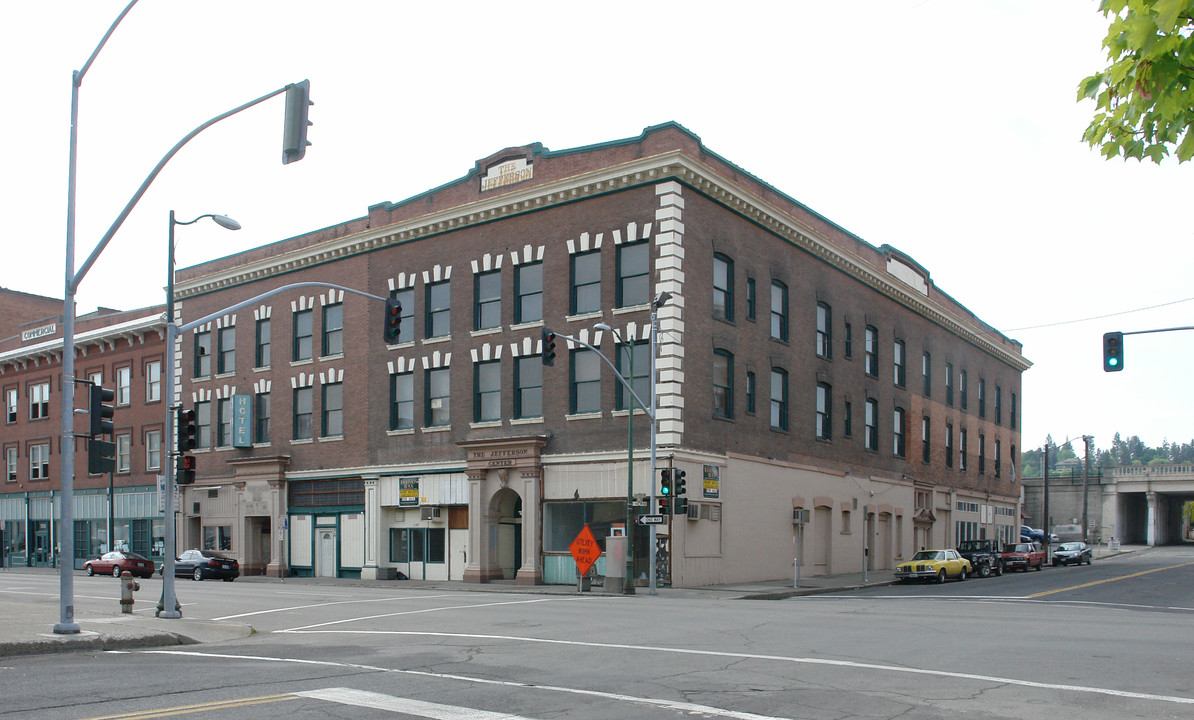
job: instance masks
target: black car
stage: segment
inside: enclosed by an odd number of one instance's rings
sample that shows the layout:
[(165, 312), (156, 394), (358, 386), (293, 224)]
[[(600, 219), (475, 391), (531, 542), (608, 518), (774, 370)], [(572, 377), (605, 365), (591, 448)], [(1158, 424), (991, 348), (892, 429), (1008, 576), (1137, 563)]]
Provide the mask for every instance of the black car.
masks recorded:
[(239, 563), (231, 554), (215, 551), (194, 549), (186, 551), (176, 558), (174, 573), (176, 577), (192, 577), (195, 581), (200, 581), (210, 578), (219, 578), (229, 583), (239, 576)]
[(1091, 564), (1093, 556), (1091, 547), (1082, 542), (1067, 542), (1062, 544), (1053, 552), (1052, 565), (1056, 566), (1072, 564)]

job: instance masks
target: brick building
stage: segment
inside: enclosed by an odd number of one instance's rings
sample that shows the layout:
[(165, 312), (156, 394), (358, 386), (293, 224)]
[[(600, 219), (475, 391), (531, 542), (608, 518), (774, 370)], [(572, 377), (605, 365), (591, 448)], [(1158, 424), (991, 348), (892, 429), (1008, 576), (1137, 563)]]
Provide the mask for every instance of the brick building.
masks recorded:
[[(113, 544), (160, 559), (164, 539), (162, 514), (158, 510), (157, 476), (162, 470), (165, 409), (162, 399), (165, 324), (162, 306), (123, 312), (103, 308), (76, 319), (76, 374), (79, 380), (96, 382), (116, 392), (113, 441), (116, 445), (116, 470), (110, 474), (89, 474), (87, 441), (77, 438), (75, 450), (74, 512), (76, 568)], [(0, 390), (3, 394), (4, 419), (0, 427), (0, 451), (4, 454), (5, 481), (0, 488), (0, 520), (3, 524), (3, 549), (5, 565), (49, 566), (55, 562), (61, 499), (60, 475), (62, 372), (61, 300), (0, 289), (0, 312), (17, 332), (0, 340)], [(86, 434), (87, 415), (76, 415), (76, 434)], [(77, 407), (86, 409), (88, 397), (82, 389), (76, 393)]]
[[(633, 422), (633, 494), (650, 492), (649, 419), (585, 345), (562, 340), (554, 367), (542, 365), (543, 328), (600, 348), (648, 398), (652, 299), (665, 291), (671, 298), (658, 309), (658, 441), (660, 465), (687, 472), (690, 510), (661, 527), (661, 573), (676, 586), (788, 577), (793, 563), (794, 510), (805, 510), (803, 571), (809, 575), (891, 567), (918, 546), (949, 545), (968, 537), (1012, 537), (1018, 519), (1016, 470), (1022, 349), (935, 286), (927, 269), (894, 248), (869, 244), (710, 151), (689, 130), (672, 123), (648, 128), (638, 137), (553, 153), (537, 144), (506, 149), (480, 161), (466, 176), (404, 201), (372, 205), (366, 216), (178, 272), (179, 318), (188, 323), (294, 282), (326, 283), (402, 301), (400, 341), (387, 345), (382, 336), (382, 303), (326, 287), (287, 290), (197, 328), (180, 342), (181, 399), (199, 412), (199, 483), (184, 490), (180, 543), (230, 547), (250, 572), (377, 577), (393, 576), (559, 583), (576, 582), (568, 546), (586, 522), (603, 539), (625, 520), (628, 422)], [(647, 572), (646, 532), (635, 536), (635, 577)]]

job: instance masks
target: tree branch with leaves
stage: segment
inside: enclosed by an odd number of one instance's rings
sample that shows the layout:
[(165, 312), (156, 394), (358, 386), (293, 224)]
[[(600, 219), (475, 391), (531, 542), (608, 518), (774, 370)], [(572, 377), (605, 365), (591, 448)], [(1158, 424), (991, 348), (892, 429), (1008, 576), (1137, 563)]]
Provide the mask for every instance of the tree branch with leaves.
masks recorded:
[(1093, 147), (1098, 147), (1104, 157), (1147, 158), (1157, 163), (1170, 154), (1176, 154), (1180, 163), (1194, 157), (1194, 29), (1194, 0), (1101, 0), (1100, 11), (1112, 21), (1102, 44), (1107, 51), (1110, 65), (1102, 71), (1083, 80), (1078, 89), (1078, 100), (1094, 99), (1097, 111), (1082, 138)]

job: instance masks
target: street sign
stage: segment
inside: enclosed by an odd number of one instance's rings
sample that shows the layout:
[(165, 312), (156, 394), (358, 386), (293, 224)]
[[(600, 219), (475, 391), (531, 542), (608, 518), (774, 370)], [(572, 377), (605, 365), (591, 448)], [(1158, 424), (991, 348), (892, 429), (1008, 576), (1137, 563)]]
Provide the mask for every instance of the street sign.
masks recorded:
[(665, 516), (661, 514), (645, 514), (637, 517), (636, 524), (643, 525), (660, 525), (665, 523)]
[(580, 576), (584, 576), (601, 555), (601, 549), (589, 526), (586, 524), (568, 549), (576, 562)]

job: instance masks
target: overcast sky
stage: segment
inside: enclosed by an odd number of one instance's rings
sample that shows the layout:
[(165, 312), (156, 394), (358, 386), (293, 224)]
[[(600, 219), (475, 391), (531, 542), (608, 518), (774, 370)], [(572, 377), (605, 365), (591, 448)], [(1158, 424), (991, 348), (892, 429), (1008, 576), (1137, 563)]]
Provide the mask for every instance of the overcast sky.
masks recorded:
[[(1023, 375), (1022, 449), (1088, 433), (1105, 449), (1115, 432), (1139, 435), (1149, 445), (1194, 439), (1194, 383), (1181, 361), (1194, 356), (1194, 331), (1126, 337), (1123, 373), (1101, 371), (1101, 335), (1108, 330), (1134, 331), (1194, 325), (1193, 164), (1106, 161), (1080, 141), (1094, 105), (1075, 102), (1078, 81), (1106, 65), (1100, 42), (1107, 27), (1093, 0), (958, 3), (939, 0), (864, 2), (442, 2), (430, 3), (276, 0), (141, 0), (126, 17), (84, 78), (80, 95), (77, 266), (87, 257), (157, 162), (184, 134), (214, 116), (303, 78), (312, 80), (311, 147), (302, 163), (281, 165), (282, 100), (276, 98), (214, 126), (187, 145), (159, 176), (79, 288), (80, 313), (102, 306), (126, 309), (164, 302), (168, 212), (184, 220), (209, 212), (228, 214), (245, 227), (229, 233), (208, 221), (178, 229), (178, 265), (186, 266), (363, 216), (371, 204), (399, 200), (464, 176), (477, 160), (505, 147), (537, 142), (554, 151), (634, 136), (650, 125), (675, 120), (700, 136), (707, 147), (872, 243), (894, 245), (928, 268), (935, 283), (993, 326), (1021, 342), (1034, 367)], [(0, 2), (2, 256), (0, 286), (55, 297), (63, 294), (71, 74), (81, 68), (127, 0)]]

